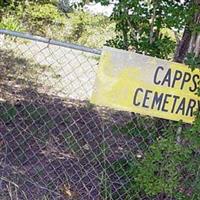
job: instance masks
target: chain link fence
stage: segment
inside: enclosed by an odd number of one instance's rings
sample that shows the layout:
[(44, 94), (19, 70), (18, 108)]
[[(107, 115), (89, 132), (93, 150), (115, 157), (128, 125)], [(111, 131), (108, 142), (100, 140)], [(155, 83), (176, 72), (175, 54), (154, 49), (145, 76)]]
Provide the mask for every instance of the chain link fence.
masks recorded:
[(92, 105), (89, 100), (93, 90), (101, 51), (73, 44), (56, 41), (16, 32), (1, 30), (0, 35), (0, 149), (0, 200), (10, 199), (15, 200), (62, 200), (66, 199), (81, 200), (115, 200), (175, 199), (169, 194), (158, 194), (151, 198), (134, 183), (134, 166), (140, 163), (146, 153), (151, 151), (150, 145), (166, 134), (166, 130), (177, 132), (177, 127), (170, 121), (147, 117), (132, 113), (113, 110)]

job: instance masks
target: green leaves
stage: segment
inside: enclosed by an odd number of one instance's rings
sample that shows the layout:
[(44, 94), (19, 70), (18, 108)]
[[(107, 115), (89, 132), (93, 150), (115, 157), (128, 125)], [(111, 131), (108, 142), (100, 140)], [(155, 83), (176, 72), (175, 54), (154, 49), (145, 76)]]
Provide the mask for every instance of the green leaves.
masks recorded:
[(189, 53), (186, 58), (185, 63), (186, 64), (190, 66), (188, 67), (190, 67), (192, 71), (196, 69), (200, 69), (200, 57), (198, 56), (197, 58), (194, 53)]
[[(117, 36), (113, 39), (108, 41), (107, 44), (114, 47), (128, 50), (130, 46), (139, 53), (143, 53), (148, 55), (155, 56), (160, 58), (169, 59), (173, 57), (172, 55), (174, 52), (176, 44), (173, 38), (166, 35), (162, 33), (162, 29), (168, 28), (173, 34), (173, 30), (176, 30), (178, 33), (183, 30), (189, 19), (193, 15), (194, 11), (191, 7), (190, 3), (186, 0), (184, 3), (180, 3), (180, 1), (162, 0), (151, 0), (147, 1), (143, 0), (124, 0), (118, 2), (115, 6), (111, 18), (112, 20), (116, 21), (116, 31), (118, 32)], [(97, 2), (101, 2), (103, 5), (108, 4), (108, 0), (97, 0)]]
[(151, 196), (155, 196), (161, 193), (170, 194), (175, 194), (177, 191), (179, 183), (181, 176), (181, 171), (179, 170), (179, 166), (189, 159), (190, 151), (184, 148), (180, 145), (175, 143), (174, 137), (169, 137), (165, 139), (164, 138), (159, 141), (155, 143), (150, 147), (150, 151), (145, 154), (143, 160), (138, 168), (138, 172), (135, 179), (141, 190), (144, 190), (147, 195)]
[(23, 32), (24, 30), (24, 29), (18, 20), (13, 16), (6, 16), (8, 17), (3, 17), (0, 23), (0, 29), (5, 29), (15, 31), (19, 31)]
[(32, 19), (32, 20), (37, 22), (42, 21), (46, 21), (46, 23), (55, 23), (59, 21), (60, 22), (63, 24), (64, 24), (65, 17), (59, 11), (57, 7), (51, 4), (46, 4), (42, 5), (38, 4), (33, 4), (28, 7), (26, 11), (26, 16)]

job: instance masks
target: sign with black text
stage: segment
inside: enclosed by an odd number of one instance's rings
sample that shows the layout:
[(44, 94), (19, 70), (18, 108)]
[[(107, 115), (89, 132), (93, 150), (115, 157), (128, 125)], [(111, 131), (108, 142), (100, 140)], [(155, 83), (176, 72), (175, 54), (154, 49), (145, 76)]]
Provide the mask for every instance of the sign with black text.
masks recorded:
[(120, 110), (129, 111), (151, 116), (178, 121), (183, 120), (184, 122), (191, 123), (194, 119), (194, 112), (200, 108), (200, 98), (195, 94), (197, 90), (200, 79), (200, 75), (198, 70), (192, 72), (188, 67), (182, 64), (172, 62), (152, 57), (107, 47), (104, 47), (97, 76), (95, 88), (91, 100), (92, 103), (113, 108)]

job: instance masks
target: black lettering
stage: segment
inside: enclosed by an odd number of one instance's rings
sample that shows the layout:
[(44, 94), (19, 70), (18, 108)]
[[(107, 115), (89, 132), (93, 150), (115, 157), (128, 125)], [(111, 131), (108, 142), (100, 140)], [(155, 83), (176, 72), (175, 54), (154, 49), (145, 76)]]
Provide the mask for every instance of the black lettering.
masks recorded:
[(190, 81), (191, 79), (191, 74), (187, 72), (186, 71), (183, 77), (182, 83), (180, 89), (182, 90), (184, 86), (185, 83)]
[(157, 106), (157, 110), (160, 110), (160, 108), (162, 101), (163, 97), (163, 93), (162, 92), (159, 96), (158, 93), (159, 92), (155, 92), (152, 104), (151, 109), (154, 109), (155, 106)]
[(188, 115), (192, 117), (194, 112), (194, 109), (196, 105), (196, 101), (194, 99), (190, 99), (188, 105), (186, 112), (186, 116), (188, 116)]
[(139, 91), (143, 93), (143, 89), (141, 88), (137, 88), (135, 92), (135, 94), (133, 99), (133, 103), (135, 106), (139, 106), (141, 103), (142, 102), (137, 102), (136, 104), (136, 99)]
[(161, 84), (162, 85), (166, 84), (164, 83), (166, 82), (168, 87), (170, 87), (171, 79), (171, 69), (168, 69), (168, 70)]
[(173, 82), (171, 87), (174, 88), (176, 81), (180, 80), (182, 77), (182, 72), (178, 70), (176, 70), (174, 75)]
[(143, 104), (142, 106), (146, 108), (150, 108), (148, 107), (150, 106), (146, 105), (148, 99), (149, 100), (150, 99), (148, 95), (149, 94), (153, 92), (149, 90), (146, 90), (144, 97)]
[(159, 80), (157, 80), (158, 72), (160, 69), (163, 70), (165, 69), (161, 66), (158, 66), (154, 74), (154, 82), (157, 86), (158, 85), (162, 82)]
[(160, 109), (164, 112), (168, 112), (169, 111), (165, 109), (166, 104), (170, 103), (169, 102), (167, 99), (173, 95), (167, 94), (166, 94), (163, 101), (162, 109)]
[(180, 104), (179, 105), (179, 106), (176, 111), (176, 115), (177, 114), (181, 111), (182, 111), (182, 115), (186, 114), (185, 113), (185, 98), (183, 98)]
[(181, 97), (174, 95), (173, 97), (174, 99), (172, 107), (171, 113), (174, 113), (175, 106), (178, 98), (179, 100), (180, 98)]
[[(195, 74), (192, 78), (192, 80), (194, 85), (193, 89), (191, 86), (189, 89), (190, 92), (195, 92), (197, 90), (199, 81), (200, 78), (198, 74)], [(197, 80), (195, 79), (198, 78)]]

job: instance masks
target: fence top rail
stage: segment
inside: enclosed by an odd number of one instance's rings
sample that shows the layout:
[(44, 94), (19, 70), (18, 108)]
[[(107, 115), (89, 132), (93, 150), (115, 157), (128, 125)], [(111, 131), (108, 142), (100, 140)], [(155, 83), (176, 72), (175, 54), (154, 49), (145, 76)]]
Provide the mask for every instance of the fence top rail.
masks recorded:
[(101, 55), (101, 50), (99, 49), (90, 48), (85, 46), (75, 44), (67, 42), (57, 41), (59, 40), (50, 39), (39, 36), (35, 36), (28, 33), (25, 33), (13, 31), (2, 29), (0, 29), (0, 34), (3, 34), (12, 36), (20, 38), (28, 39), (29, 40), (41, 42), (45, 43), (59, 46), (67, 48), (75, 49), (76, 50), (82, 51), (99, 55)]

